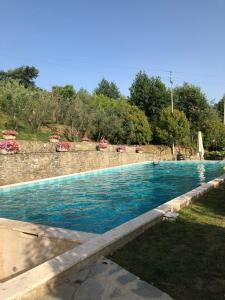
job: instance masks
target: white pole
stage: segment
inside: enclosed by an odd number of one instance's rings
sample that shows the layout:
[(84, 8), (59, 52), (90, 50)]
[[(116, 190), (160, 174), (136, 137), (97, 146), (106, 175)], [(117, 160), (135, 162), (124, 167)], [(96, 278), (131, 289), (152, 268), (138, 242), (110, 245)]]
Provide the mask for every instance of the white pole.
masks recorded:
[(224, 97), (224, 126), (225, 124), (225, 95)]
[[(170, 87), (171, 95), (171, 108), (172, 114), (174, 113), (174, 109), (173, 94), (173, 84), (172, 75), (172, 71), (170, 71), (170, 81), (171, 89)], [(173, 158), (175, 153), (174, 141), (172, 144), (172, 152)]]
[(174, 112), (174, 108), (173, 97), (173, 84), (172, 75), (172, 71), (170, 71), (170, 78), (171, 90), (170, 88), (171, 92), (171, 104), (172, 114)]

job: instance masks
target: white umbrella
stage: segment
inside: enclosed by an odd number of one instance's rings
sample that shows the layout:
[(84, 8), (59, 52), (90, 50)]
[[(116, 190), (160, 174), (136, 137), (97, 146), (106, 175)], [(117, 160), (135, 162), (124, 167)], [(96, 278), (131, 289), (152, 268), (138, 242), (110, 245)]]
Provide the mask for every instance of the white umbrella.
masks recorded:
[(204, 150), (203, 143), (202, 132), (200, 131), (198, 131), (198, 155), (200, 159), (200, 160), (204, 158)]

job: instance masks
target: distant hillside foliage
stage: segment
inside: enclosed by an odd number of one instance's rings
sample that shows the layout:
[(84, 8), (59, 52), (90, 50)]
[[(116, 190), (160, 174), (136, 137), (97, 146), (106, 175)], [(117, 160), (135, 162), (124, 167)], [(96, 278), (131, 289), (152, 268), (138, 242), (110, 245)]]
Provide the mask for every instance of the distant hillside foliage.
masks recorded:
[(128, 97), (122, 96), (120, 90), (115, 82), (102, 79), (92, 93), (84, 89), (76, 90), (73, 85), (68, 84), (64, 86), (53, 86), (49, 92), (37, 86), (35, 81), (40, 71), (34, 66), (23, 66), (6, 71), (0, 71), (0, 130), (7, 129), (18, 129), (21, 138), (46, 140), (49, 132), (60, 128), (60, 134), (66, 139), (73, 141), (78, 140), (85, 136), (96, 141), (103, 137), (107, 138), (112, 144), (138, 144), (159, 143), (169, 145), (196, 146), (197, 131), (203, 131), (204, 146), (208, 148), (225, 147), (225, 127), (223, 123), (223, 109), (224, 97), (217, 105), (211, 105), (203, 91), (199, 87), (187, 82), (173, 89), (174, 113), (171, 108), (171, 90), (162, 81), (159, 77), (152, 77), (143, 71), (137, 73), (130, 88), (130, 93)]

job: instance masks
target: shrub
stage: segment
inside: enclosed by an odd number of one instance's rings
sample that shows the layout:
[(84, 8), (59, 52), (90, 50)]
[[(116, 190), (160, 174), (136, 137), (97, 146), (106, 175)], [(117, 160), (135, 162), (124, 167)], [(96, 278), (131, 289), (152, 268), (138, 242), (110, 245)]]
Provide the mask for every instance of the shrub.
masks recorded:
[(205, 153), (205, 159), (210, 160), (221, 160), (225, 159), (225, 151), (213, 151)]

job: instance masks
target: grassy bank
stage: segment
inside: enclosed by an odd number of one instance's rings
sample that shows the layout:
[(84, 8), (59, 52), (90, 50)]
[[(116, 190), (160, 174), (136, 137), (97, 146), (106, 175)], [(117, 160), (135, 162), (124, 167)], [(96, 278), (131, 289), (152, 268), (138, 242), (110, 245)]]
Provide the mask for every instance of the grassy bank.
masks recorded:
[(206, 195), (202, 197), (189, 207), (182, 210), (179, 217), (176, 221), (164, 221), (158, 224), (113, 254), (111, 259), (123, 267), (132, 272), (144, 280), (154, 285), (167, 293), (177, 300), (225, 300), (225, 184), (211, 191)]
[[(9, 116), (7, 114), (0, 112), (0, 140), (2, 137), (1, 131), (8, 129), (16, 129), (19, 133), (17, 137), (18, 140), (39, 141), (48, 142), (49, 140), (49, 136), (53, 134), (52, 128), (55, 128), (60, 130), (63, 132), (66, 128), (70, 128), (69, 126), (57, 124), (50, 124), (47, 126), (42, 126), (37, 132), (33, 132), (32, 129), (27, 122), (23, 121), (19, 121), (18, 124), (18, 128), (14, 128), (14, 127), (11, 123)], [(64, 134), (61, 134), (62, 139), (65, 140)]]

